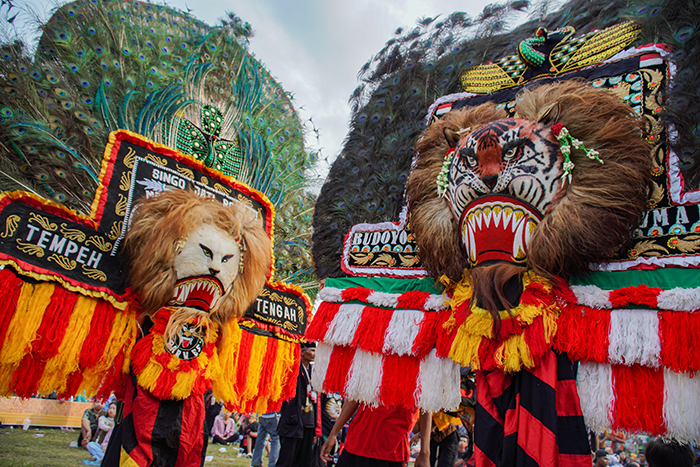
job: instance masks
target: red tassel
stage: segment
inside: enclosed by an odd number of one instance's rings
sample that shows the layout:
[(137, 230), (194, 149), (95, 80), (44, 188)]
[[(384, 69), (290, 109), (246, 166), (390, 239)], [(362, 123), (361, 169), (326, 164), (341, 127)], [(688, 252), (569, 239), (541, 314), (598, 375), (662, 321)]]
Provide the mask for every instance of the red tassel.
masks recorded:
[(399, 295), (398, 300), (397, 308), (419, 310), (425, 310), (425, 303), (430, 296), (430, 293), (426, 292), (416, 291), (410, 291)]
[[(107, 399), (112, 392), (117, 393), (123, 393), (123, 387), (126, 381), (126, 374), (121, 372), (124, 360), (124, 351), (122, 350), (116, 357), (103, 382), (98, 391), (97, 396), (102, 399)], [(121, 397), (117, 396), (118, 399), (125, 400)]]
[(454, 311), (455, 323), (454, 328), (455, 326), (455, 331), (462, 325), (471, 313), (470, 303), (469, 301), (465, 301), (457, 307)]
[(495, 359), (494, 356), (499, 346), (503, 343), (490, 339), (482, 338), (479, 345), (478, 354), (481, 366), (481, 370), (485, 371), (498, 370), (499, 368)]
[(443, 323), (448, 319), (451, 314), (451, 310), (447, 310), (439, 312), (425, 312), (424, 317), (421, 323), (419, 332), (414, 341), (411, 354), (421, 359), (431, 351), (438, 343), (439, 336), (445, 334), (442, 328)]
[(176, 383), (176, 372), (165, 370), (167, 371), (161, 371), (160, 374), (156, 380), (155, 386), (151, 392), (156, 397), (160, 399), (166, 399), (170, 398), (172, 393), (172, 389)]
[(521, 305), (532, 305), (538, 307), (544, 307), (552, 303), (552, 295), (542, 284), (534, 283), (530, 283), (523, 291), (519, 301)]
[(58, 399), (66, 399), (71, 397), (77, 394), (79, 388), (83, 380), (82, 374), (79, 370), (70, 374), (67, 379), (66, 388), (64, 392), (58, 394)]
[(296, 392), (297, 380), (297, 373), (296, 369), (299, 368), (300, 362), (300, 356), (301, 352), (300, 350), (300, 346), (294, 346), (294, 362), (292, 366), (292, 371), (287, 372), (288, 376), (281, 398), (280, 403), (280, 407), (282, 402), (282, 401), (290, 399), (294, 396)]
[[(292, 398), (296, 393), (298, 369), (300, 364), (300, 346), (296, 345), (294, 347), (294, 362), (291, 366), (289, 371), (286, 372), (286, 380), (282, 383), (283, 389), (280, 397), (278, 400), (270, 401), (268, 404), (268, 411), (278, 412), (280, 409), (283, 402)], [(284, 349), (279, 349), (279, 342), (277, 352), (284, 351)], [(284, 346), (289, 345), (285, 343)]]
[(37, 393), (38, 384), (45, 369), (46, 361), (30, 354), (26, 354), (13, 374), (12, 386), (15, 394), (20, 397), (29, 398)]
[(30, 347), (17, 368), (13, 376), (12, 386), (16, 394), (21, 397), (30, 397), (37, 392), (39, 382), (42, 378), (47, 360), (58, 353), (59, 347), (65, 334), (77, 296), (77, 294), (69, 292), (61, 287), (56, 285), (50, 303), (43, 313), (42, 320), (36, 332), (36, 339), (31, 342)]
[(192, 386), (191, 393), (189, 393), (193, 396), (199, 396), (204, 395), (204, 393), (211, 389), (211, 379), (204, 377), (200, 375), (195, 380)]
[(571, 359), (576, 360), (594, 361), (605, 364), (608, 360), (608, 355), (610, 324), (610, 311), (563, 303), (561, 304), (562, 312), (557, 321), (557, 332), (554, 340), (553, 347), (560, 352), (566, 352)]
[(657, 298), (662, 289), (658, 288), (651, 288), (645, 285), (635, 286), (627, 287), (610, 291), (609, 298), (614, 308), (623, 308), (631, 304), (641, 305), (645, 305), (653, 308), (657, 308)]
[(523, 328), (517, 317), (512, 318), (502, 319), (496, 336), (496, 340), (502, 342), (512, 335), (517, 335), (522, 334)]
[(531, 325), (525, 327), (523, 337), (529, 349), (532, 361), (535, 366), (538, 366), (542, 357), (550, 351), (550, 346), (545, 339), (544, 332), (543, 316), (538, 316), (533, 321)]
[(697, 339), (700, 334), (700, 312), (685, 312), (663, 311), (658, 313), (659, 319), (659, 331), (661, 342), (661, 349), (660, 358), (663, 366), (671, 369), (676, 372), (691, 372), (700, 371), (700, 350), (697, 345)]
[(98, 300), (92, 317), (90, 330), (82, 347), (79, 359), (81, 369), (84, 370), (90, 368), (96, 364), (102, 356), (102, 351), (105, 347), (112, 330), (112, 325), (116, 314), (114, 307), (104, 300)]
[(323, 341), (329, 326), (339, 311), (340, 303), (336, 303), (322, 302), (307, 329), (305, 333), (305, 338), (309, 341)]
[(553, 292), (559, 300), (564, 301), (570, 304), (577, 304), (578, 300), (566, 281), (560, 278), (555, 277), (554, 284), (554, 288)]
[(260, 391), (264, 393), (265, 398), (269, 398), (269, 393), (271, 390), (271, 380), (273, 376), (279, 345), (278, 339), (269, 337), (267, 339), (267, 345), (259, 382)]
[(343, 302), (348, 302), (352, 300), (357, 300), (366, 303), (368, 297), (373, 291), (369, 289), (364, 287), (352, 287), (346, 289), (342, 291), (341, 295)]
[(238, 351), (236, 373), (236, 378), (234, 386), (234, 390), (239, 394), (244, 394), (245, 386), (248, 374), (252, 348), (255, 336), (255, 335), (241, 328), (241, 337)]
[[(47, 360), (56, 355), (63, 340), (76, 302), (78, 297), (77, 293), (68, 291), (62, 287), (57, 285), (54, 289), (49, 306), (45, 310), (41, 323), (37, 331), (37, 339), (32, 344), (32, 353), (35, 355)], [(67, 338), (71, 339), (72, 335)]]
[(363, 350), (382, 354), (383, 346), (386, 332), (392, 317), (393, 313), (399, 313), (403, 312), (371, 307), (368, 306), (363, 309), (360, 321), (356, 330), (353, 341), (350, 345), (357, 348), (358, 347)]
[(0, 300), (0, 348), (2, 348), (6, 335), (7, 330), (16, 310), (16, 305), (24, 282), (8, 267), (6, 267), (0, 271), (0, 296), (2, 296), (2, 300)]
[(139, 340), (134, 347), (131, 364), (134, 373), (139, 374), (143, 370), (150, 360), (151, 354), (153, 336), (150, 334)]
[(414, 397), (414, 393), (416, 389), (420, 367), (420, 359), (415, 357), (408, 356), (386, 355), (383, 358), (383, 372), (379, 398), (381, 405), (402, 405), (410, 408), (414, 408), (416, 404)]
[(663, 411), (664, 385), (663, 370), (640, 366), (612, 365), (612, 378), (614, 394), (613, 421), (613, 428), (646, 432), (655, 435), (664, 433)]
[(334, 393), (345, 394), (345, 387), (346, 379), (350, 369), (355, 353), (355, 349), (351, 347), (347, 347), (335, 346), (332, 351), (331, 354), (325, 380), (323, 386), (324, 392), (331, 394)]
[(437, 335), (436, 350), (437, 355), (441, 358), (448, 358), (456, 333), (459, 327), (455, 325), (447, 325), (448, 322), (452, 316), (452, 310), (448, 310), (439, 313), (435, 327)]

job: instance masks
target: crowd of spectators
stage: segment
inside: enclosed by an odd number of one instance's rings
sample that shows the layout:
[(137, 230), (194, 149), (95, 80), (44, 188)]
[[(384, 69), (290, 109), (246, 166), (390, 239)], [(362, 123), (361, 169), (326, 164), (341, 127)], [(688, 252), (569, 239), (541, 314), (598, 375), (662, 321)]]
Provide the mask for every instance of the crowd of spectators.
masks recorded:
[(86, 449), (93, 458), (82, 461), (86, 465), (100, 465), (108, 444), (111, 437), (112, 431), (115, 425), (118, 405), (116, 401), (109, 401), (105, 409), (100, 401), (94, 401), (93, 406), (85, 411), (81, 420), (81, 431), (78, 440), (78, 445)]
[[(269, 458), (268, 467), (334, 467), (346, 442), (350, 446), (354, 440), (347, 438), (347, 422), (362, 418), (366, 412), (377, 418), (372, 410), (361, 407), (354, 401), (344, 404), (338, 395), (317, 394), (311, 389), (310, 378), (315, 352), (312, 344), (303, 348), (297, 383), (297, 392), (294, 398), (284, 403), (281, 413), (271, 412), (264, 414), (241, 414), (229, 412), (209, 394), (204, 398), (207, 406), (206, 426), (213, 444), (231, 447), (240, 456), (251, 458), (251, 467), (263, 467), (263, 454), (266, 450)], [(630, 435), (621, 431), (607, 431), (601, 435), (591, 434), (592, 467), (685, 467), (700, 466), (700, 456), (692, 446), (661, 438), (656, 439), (634, 434)], [(430, 435), (430, 460), (420, 464), (432, 467), (465, 467), (473, 454), (471, 433), (458, 419), (441, 412), (432, 415), (432, 431)], [(109, 401), (106, 406), (96, 401), (82, 416), (78, 445), (88, 451), (92, 457), (82, 462), (87, 465), (100, 465), (114, 427), (118, 420), (118, 401)], [(340, 459), (344, 467), (355, 467), (362, 455), (349, 458), (347, 454)], [(417, 463), (420, 450), (416, 444), (410, 460)], [(394, 418), (382, 413), (381, 418), (384, 423)], [(345, 411), (356, 415), (343, 417)], [(369, 428), (365, 425), (360, 432), (365, 433)], [(405, 442), (406, 447), (410, 436), (407, 432)], [(421, 437), (414, 435), (411, 444)], [(363, 443), (367, 441), (367, 436), (362, 435)], [(388, 426), (383, 423), (383, 431)]]
[(593, 435), (591, 439), (591, 445), (593, 452), (593, 467), (692, 467), (700, 464), (700, 458), (697, 451), (689, 444), (683, 444), (676, 441), (659, 438), (654, 439), (643, 435), (627, 435), (623, 432), (617, 431), (611, 431), (597, 436)]

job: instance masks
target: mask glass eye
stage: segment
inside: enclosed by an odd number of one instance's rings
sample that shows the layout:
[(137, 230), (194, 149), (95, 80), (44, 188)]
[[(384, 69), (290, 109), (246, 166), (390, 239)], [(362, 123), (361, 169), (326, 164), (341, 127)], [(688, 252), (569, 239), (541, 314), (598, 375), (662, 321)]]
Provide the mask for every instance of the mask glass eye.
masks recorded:
[(222, 263), (226, 263), (234, 256), (232, 255), (225, 255), (222, 259)]
[(509, 160), (511, 159), (515, 156), (516, 152), (516, 148), (514, 147), (510, 149), (505, 153), (504, 158), (505, 160)]
[(468, 164), (470, 167), (474, 167), (477, 165), (477, 161), (475, 157), (471, 156), (467, 156), (467, 160)]
[(207, 258), (211, 259), (213, 256), (212, 250), (207, 247), (207, 246), (200, 244), (199, 243), (200, 249), (201, 247), (203, 253)]

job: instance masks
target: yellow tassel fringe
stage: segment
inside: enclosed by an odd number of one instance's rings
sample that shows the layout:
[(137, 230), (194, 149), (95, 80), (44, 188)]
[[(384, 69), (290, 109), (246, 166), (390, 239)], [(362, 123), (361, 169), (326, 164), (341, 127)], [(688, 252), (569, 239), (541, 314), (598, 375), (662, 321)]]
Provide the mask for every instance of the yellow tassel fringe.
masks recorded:
[[(450, 358), (465, 366), (470, 366), (475, 370), (482, 370), (482, 363), (479, 356), (479, 349), (484, 339), (494, 339), (493, 330), (493, 319), (488, 311), (472, 305), (470, 314), (457, 331), (449, 353)], [(513, 373), (519, 371), (524, 367), (531, 368), (536, 365), (523, 334), (511, 335), (497, 347), (494, 357), (497, 366), (507, 373)], [(556, 332), (556, 322), (559, 311), (557, 306), (553, 303), (545, 306), (521, 305), (509, 311), (500, 311), (501, 319), (515, 318), (524, 327), (531, 325), (536, 318), (542, 316), (544, 331), (543, 339), (549, 346)], [(455, 286), (453, 296), (449, 306), (454, 310), (471, 299), (472, 293), (468, 278), (464, 278), (460, 283)], [(523, 289), (527, 288), (531, 284), (537, 284), (543, 286), (547, 292), (551, 291), (552, 287), (547, 280), (536, 275), (529, 271), (523, 277)], [(444, 324), (454, 326), (454, 315)]]

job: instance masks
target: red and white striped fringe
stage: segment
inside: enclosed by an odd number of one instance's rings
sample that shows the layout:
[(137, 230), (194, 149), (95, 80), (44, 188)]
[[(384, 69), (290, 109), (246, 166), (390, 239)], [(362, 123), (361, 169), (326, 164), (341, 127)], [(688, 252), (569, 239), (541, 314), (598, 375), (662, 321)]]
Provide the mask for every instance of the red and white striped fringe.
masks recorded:
[[(358, 287), (343, 290), (324, 288), (319, 294), (320, 304), (306, 332), (307, 339), (318, 342), (312, 382), (314, 388), (330, 393), (339, 393), (356, 400), (372, 405), (393, 405), (417, 406), (426, 411), (457, 408), (460, 400), (459, 387), (459, 365), (451, 360), (437, 357), (435, 349), (437, 334), (451, 313), (445, 308), (442, 296), (419, 292), (409, 292), (402, 294), (381, 293)], [(396, 308), (389, 309), (354, 303), (331, 303), (352, 300)], [(403, 309), (412, 306), (419, 309)], [(444, 311), (421, 311), (437, 309)]]
[[(613, 290), (605, 290), (595, 286), (572, 286), (569, 293), (562, 291), (559, 304), (562, 312), (557, 322), (558, 328), (554, 346), (559, 350), (566, 351), (570, 358), (582, 361), (578, 372), (577, 381), (583, 414), (588, 425), (599, 433), (607, 428), (645, 431), (654, 434), (660, 434), (691, 442), (700, 442), (700, 378), (694, 375), (700, 368), (700, 347), (697, 340), (700, 335), (700, 290), (677, 288), (666, 290), (641, 285)], [(627, 306), (637, 306), (641, 308), (628, 310)]]
[(607, 428), (645, 431), (654, 434), (661, 434), (694, 443), (700, 442), (700, 377), (686, 373), (677, 373), (669, 369), (653, 368), (637, 365), (632, 366), (603, 364), (592, 362), (584, 362), (579, 365), (577, 380), (582, 412), (589, 427), (600, 433)]

